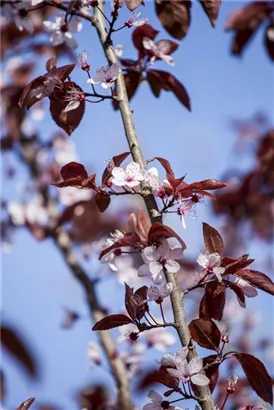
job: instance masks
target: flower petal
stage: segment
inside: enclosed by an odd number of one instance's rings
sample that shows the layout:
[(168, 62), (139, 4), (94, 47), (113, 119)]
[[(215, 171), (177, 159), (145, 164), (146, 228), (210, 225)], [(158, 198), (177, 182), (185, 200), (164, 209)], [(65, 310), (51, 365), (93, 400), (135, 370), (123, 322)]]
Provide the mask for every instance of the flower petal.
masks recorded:
[(165, 264), (165, 268), (170, 272), (173, 273), (177, 273), (180, 269), (180, 264), (177, 262), (173, 260), (169, 259), (168, 259)]
[(204, 386), (209, 384), (210, 380), (204, 375), (200, 374), (196, 374), (196, 375), (191, 376), (191, 379), (192, 383), (193, 383), (200, 386)]

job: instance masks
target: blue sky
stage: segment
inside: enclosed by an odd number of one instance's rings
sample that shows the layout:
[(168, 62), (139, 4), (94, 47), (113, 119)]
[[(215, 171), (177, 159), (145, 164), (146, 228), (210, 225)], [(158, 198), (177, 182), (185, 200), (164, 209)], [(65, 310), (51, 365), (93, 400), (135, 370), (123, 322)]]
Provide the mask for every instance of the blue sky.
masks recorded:
[[(262, 46), (262, 31), (257, 34), (241, 59), (230, 56), (231, 34), (223, 31), (228, 16), (243, 3), (225, 1), (222, 6), (216, 29), (212, 29), (198, 2), (193, 4), (193, 16), (190, 31), (174, 55), (176, 66), (171, 68), (162, 62), (155, 64), (155, 68), (169, 70), (184, 84), (192, 100), (192, 113), (188, 112), (170, 93), (163, 93), (158, 101), (151, 93), (147, 84), (142, 84), (132, 102), (137, 133), (146, 157), (162, 156), (170, 160), (177, 175), (181, 176), (187, 173), (187, 182), (209, 178), (220, 178), (223, 172), (229, 168), (233, 159), (235, 135), (229, 127), (231, 118), (245, 119), (260, 110), (273, 119), (273, 68)], [(92, 332), (82, 292), (78, 284), (74, 281), (64, 265), (60, 255), (51, 242), (37, 243), (26, 231), (19, 231), (14, 238), (13, 253), (3, 255), (3, 321), (16, 325), (36, 352), (41, 365), (41, 377), (39, 382), (30, 382), (7, 355), (3, 357), (8, 389), (7, 409), (12, 409), (31, 395), (44, 402), (49, 401), (58, 403), (62, 409), (73, 410), (77, 408), (73, 401), (77, 389), (93, 380), (94, 373), (90, 370), (87, 355), (88, 342), (97, 338)], [(70, 138), (75, 142), (82, 163), (92, 171), (101, 172), (105, 165), (103, 161), (127, 149), (119, 113), (113, 111), (109, 102), (87, 106), (83, 122)], [(189, 221), (187, 232), (183, 234), (176, 219), (167, 220), (182, 234), (188, 246), (187, 256), (196, 256), (202, 248), (201, 223), (204, 219), (218, 227), (219, 222), (211, 218), (209, 201), (206, 206), (201, 205), (197, 210), (198, 219)], [(87, 25), (78, 36), (80, 53), (85, 48), (88, 52), (92, 71), (106, 63), (95, 35)], [(75, 309), (86, 317), (68, 332), (59, 327), (63, 316), (63, 307)], [(124, 57), (136, 58), (136, 51), (130, 42), (131, 30), (124, 30), (116, 34), (113, 44), (124, 44)], [(149, 23), (160, 31), (158, 39), (170, 38), (158, 22), (151, 2), (147, 2), (146, 7), (141, 9), (143, 17), (149, 17)], [(270, 296), (261, 295), (247, 304), (252, 313), (262, 307), (264, 314), (272, 308)], [(56, 127), (48, 115), (42, 124), (43, 134), (46, 139)], [(87, 90), (86, 77), (78, 67), (73, 74), (73, 79)], [(253, 250), (257, 256), (261, 257), (266, 248), (251, 241), (246, 252)], [(16, 199), (15, 185), (4, 184), (3, 196)], [(268, 327), (263, 321), (258, 332), (267, 334)], [(16, 177), (15, 183), (24, 178), (26, 173), (20, 172)], [(109, 297), (109, 290), (106, 285), (102, 297)], [(97, 380), (106, 378), (102, 370), (97, 375)], [(119, 295), (120, 289), (117, 284), (114, 288)]]

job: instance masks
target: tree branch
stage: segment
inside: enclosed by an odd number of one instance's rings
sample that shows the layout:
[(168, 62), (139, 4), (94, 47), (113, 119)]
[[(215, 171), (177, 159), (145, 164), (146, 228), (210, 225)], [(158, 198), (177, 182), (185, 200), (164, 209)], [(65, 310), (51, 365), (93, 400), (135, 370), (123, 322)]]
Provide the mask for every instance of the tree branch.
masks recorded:
[[(65, 230), (61, 227), (51, 236), (56, 246), (61, 253), (66, 264), (75, 278), (82, 286), (85, 293), (90, 314), (92, 319), (95, 323), (101, 320), (106, 315), (98, 300), (96, 292), (95, 283), (91, 281), (86, 272), (78, 262), (72, 250), (70, 238)], [(117, 350), (115, 342), (110, 332), (99, 332), (100, 343), (108, 360), (115, 381), (117, 386), (118, 406), (119, 410), (131, 410), (135, 407), (132, 404), (130, 394), (130, 386), (126, 368), (124, 363), (117, 353)], [(38, 173), (34, 152), (34, 156), (25, 155), (24, 149), (20, 157), (28, 167), (32, 177), (36, 177)], [(54, 203), (50, 205), (50, 213), (56, 216), (56, 206)], [(43, 191), (44, 200), (49, 200), (47, 191)]]
[[(132, 112), (130, 108), (124, 79), (123, 75), (119, 75), (117, 82), (118, 107), (122, 118), (125, 134), (133, 160), (139, 164), (141, 168), (145, 168), (146, 165), (138, 139), (136, 135)], [(197, 356), (195, 348), (192, 342), (187, 322), (181, 293), (176, 275), (166, 272), (167, 281), (173, 283), (173, 290), (171, 296), (171, 301), (175, 322), (175, 326), (182, 345), (189, 347), (188, 361)], [(99, 11), (95, 10), (93, 25), (95, 26), (109, 64), (112, 64), (118, 61), (111, 43), (108, 38), (108, 34), (105, 27), (105, 22), (103, 16)], [(152, 222), (161, 221), (161, 216), (157, 215), (158, 209), (155, 197), (151, 193), (150, 188), (143, 184), (142, 188), (145, 193), (142, 195), (148, 212)], [(214, 406), (209, 387), (195, 386), (195, 394), (200, 398), (199, 403), (203, 410), (213, 410)], [(99, 6), (103, 11), (103, 1), (99, 0)]]

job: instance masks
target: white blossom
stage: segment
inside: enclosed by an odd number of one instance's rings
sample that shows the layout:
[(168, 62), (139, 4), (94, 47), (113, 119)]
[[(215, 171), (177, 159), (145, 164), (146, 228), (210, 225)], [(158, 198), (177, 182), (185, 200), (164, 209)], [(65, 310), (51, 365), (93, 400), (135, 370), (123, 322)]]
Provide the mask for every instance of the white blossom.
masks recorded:
[(177, 273), (180, 269), (180, 264), (175, 261), (183, 256), (183, 252), (181, 248), (171, 248), (167, 240), (162, 238), (160, 245), (158, 247), (154, 246), (150, 246), (145, 248), (142, 252), (142, 258), (145, 263), (139, 268), (138, 275), (142, 277), (150, 274), (155, 283), (162, 283), (164, 280), (164, 269), (172, 273)]
[(198, 264), (204, 268), (204, 271), (210, 274), (214, 274), (217, 278), (219, 282), (222, 282), (222, 275), (225, 271), (225, 268), (221, 267), (220, 268), (221, 260), (221, 256), (217, 253), (210, 254), (206, 251), (205, 253), (201, 253), (198, 257), (197, 260)]
[(141, 12), (133, 11), (128, 19), (125, 23), (126, 26), (129, 27), (135, 26), (136, 27), (141, 26), (147, 23), (148, 19), (149, 18), (143, 18), (138, 20), (138, 18), (141, 14)]
[[(143, 410), (160, 410), (167, 409), (167, 407), (162, 407), (161, 405), (164, 401), (165, 403), (167, 402), (166, 398), (161, 396), (160, 394), (153, 390), (149, 390), (151, 391), (147, 394), (151, 401), (152, 402), (145, 405), (144, 404)], [(168, 408), (168, 410), (181, 410), (183, 409), (177, 406), (170, 405)]]
[(115, 62), (111, 66), (103, 67), (99, 68), (101, 69), (96, 70), (96, 76), (93, 78), (88, 79), (87, 82), (93, 84), (101, 84), (102, 87), (106, 89), (111, 87), (114, 85), (115, 81), (118, 77), (121, 72), (121, 68), (119, 63)]
[(153, 328), (146, 332), (145, 333), (146, 341), (148, 346), (154, 347), (156, 349), (160, 351), (164, 351), (170, 347), (172, 345), (176, 343), (176, 337), (170, 332), (166, 329), (162, 328)]
[(133, 162), (129, 163), (124, 170), (122, 167), (114, 167), (112, 170), (112, 183), (117, 186), (126, 186), (130, 188), (133, 188), (139, 186), (141, 181), (144, 179), (144, 174), (142, 170), (141, 169), (139, 164), (135, 162)]
[(174, 66), (175, 64), (174, 58), (169, 55), (165, 54), (165, 48), (157, 44), (152, 40), (146, 37), (143, 40), (143, 46), (144, 48), (152, 53), (152, 57), (150, 59), (151, 64), (153, 64), (157, 58), (161, 59), (171, 66)]
[(169, 283), (165, 283), (155, 284), (149, 287), (147, 293), (148, 300), (151, 301), (162, 300), (171, 294), (173, 288), (173, 284), (171, 282)]
[(77, 42), (73, 37), (71, 33), (79, 32), (82, 28), (82, 24), (81, 20), (78, 16), (74, 15), (67, 24), (62, 16), (56, 17), (55, 22), (49, 21), (44, 21), (43, 24), (47, 31), (51, 32), (50, 41), (52, 42), (53, 46), (57, 46), (64, 43), (70, 48), (73, 49), (77, 47)]
[(88, 352), (88, 356), (91, 361), (96, 365), (100, 365), (101, 363), (101, 355), (99, 346), (97, 343), (91, 342), (89, 345)]
[(167, 370), (170, 374), (172, 376), (178, 379), (184, 383), (191, 381), (192, 383), (200, 386), (204, 386), (209, 383), (209, 379), (204, 375), (200, 373), (203, 366), (203, 362), (202, 358), (196, 357), (192, 359), (188, 363), (186, 359), (176, 359), (175, 364), (176, 368), (168, 368)]
[(193, 214), (192, 213), (194, 204), (192, 200), (186, 200), (184, 201), (180, 201), (180, 205), (178, 209), (178, 214), (179, 214), (181, 218), (181, 222), (184, 229), (186, 229), (185, 216)]
[(257, 290), (251, 285), (249, 283), (242, 279), (237, 277), (235, 281), (235, 284), (241, 288), (245, 295), (246, 296), (250, 298), (257, 296), (258, 294)]

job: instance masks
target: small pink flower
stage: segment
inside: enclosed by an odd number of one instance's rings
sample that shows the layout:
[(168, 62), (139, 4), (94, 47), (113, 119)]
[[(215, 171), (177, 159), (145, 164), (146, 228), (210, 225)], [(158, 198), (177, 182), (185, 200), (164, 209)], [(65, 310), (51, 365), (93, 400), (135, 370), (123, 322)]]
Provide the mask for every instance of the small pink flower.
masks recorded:
[(147, 18), (143, 18), (138, 20), (139, 15), (140, 17), (141, 12), (133, 11), (129, 18), (125, 23), (126, 26), (130, 28), (130, 27), (134, 26), (136, 27), (144, 25), (148, 20)]
[(188, 364), (185, 359), (176, 361), (176, 369), (170, 368), (166, 369), (170, 374), (170, 375), (180, 380), (184, 383), (191, 381), (192, 383), (200, 386), (204, 386), (209, 384), (210, 380), (204, 375), (200, 373), (203, 366), (203, 362), (202, 358), (196, 357), (192, 359)]
[(149, 393), (148, 394), (149, 399), (150, 397), (151, 403), (146, 404), (143, 408), (143, 410), (182, 410), (180, 407), (171, 405), (169, 407), (169, 402), (158, 393), (156, 391), (152, 390), (151, 389)]
[(221, 260), (221, 256), (217, 253), (210, 254), (207, 252), (200, 254), (197, 259), (198, 264), (203, 267), (206, 272), (210, 274), (214, 274), (217, 278), (219, 282), (222, 282), (222, 275), (225, 271), (225, 268), (221, 267), (220, 268)]
[(49, 21), (44, 21), (43, 24), (46, 30), (51, 33), (50, 40), (53, 46), (57, 46), (64, 43), (70, 48), (74, 50), (77, 46), (77, 42), (73, 37), (71, 33), (74, 32), (78, 32), (82, 30), (82, 25), (80, 17), (74, 15), (67, 24), (64, 18), (60, 16), (56, 17), (55, 22)]
[(153, 64), (157, 58), (161, 59), (171, 66), (175, 66), (175, 62), (174, 58), (169, 55), (165, 54), (166, 48), (161, 45), (165, 43), (157, 42), (159, 43), (154, 43), (154, 41), (146, 37), (143, 40), (143, 47), (152, 54), (150, 61)]
[(190, 215), (193, 213), (193, 209), (194, 203), (192, 200), (186, 200), (184, 201), (180, 201), (180, 205), (178, 209), (178, 215), (182, 216), (181, 217), (181, 222), (184, 229), (186, 229), (185, 217), (186, 215)]
[(145, 263), (140, 267), (138, 272), (138, 276), (146, 276), (150, 274), (152, 278), (156, 284), (163, 283), (165, 277), (164, 274), (164, 269), (172, 273), (177, 273), (180, 269), (180, 264), (175, 259), (179, 259), (183, 256), (183, 252), (181, 248), (171, 248), (167, 240), (162, 238), (160, 245), (158, 247), (154, 246), (147, 247), (143, 250), (142, 255), (143, 259)]
[(85, 101), (85, 93), (81, 90), (77, 88), (73, 87), (72, 87), (66, 92), (65, 101), (68, 101), (68, 104), (63, 111), (64, 112), (68, 112), (78, 108), (81, 102)]
[(172, 291), (173, 287), (172, 283), (165, 283), (161, 284), (155, 284), (151, 286), (150, 287), (147, 292), (147, 296), (149, 301), (155, 301), (162, 302), (164, 298), (170, 295)]
[(93, 78), (88, 79), (87, 82), (93, 84), (98, 84), (100, 83), (102, 87), (106, 89), (111, 87), (114, 85), (115, 81), (118, 77), (121, 72), (121, 68), (119, 63), (117, 61), (115, 64), (114, 62), (111, 66), (103, 67), (102, 67), (96, 71), (96, 76)]
[(77, 59), (80, 65), (82, 70), (87, 71), (91, 70), (90, 69), (90, 66), (87, 59), (87, 54), (86, 50), (82, 52), (78, 57), (78, 59)]
[(145, 181), (147, 182), (151, 189), (153, 194), (157, 196), (161, 196), (165, 193), (165, 189), (164, 182), (160, 179), (159, 174), (157, 168), (153, 167), (151, 168), (145, 172)]
[(140, 181), (144, 180), (144, 174), (142, 170), (141, 171), (140, 166), (138, 163), (132, 162), (131, 163), (127, 165), (125, 171), (123, 168), (119, 167), (114, 167), (112, 170), (112, 177), (113, 175), (112, 183), (117, 186), (126, 186), (130, 188), (132, 188), (136, 187), (140, 185)]
[(240, 278), (236, 278), (235, 283), (235, 284), (241, 288), (245, 295), (246, 296), (250, 298), (255, 297), (259, 294), (258, 293), (256, 289), (251, 285), (247, 282)]
[(236, 384), (237, 384), (238, 378), (236, 375), (232, 375), (234, 376), (231, 378), (226, 379), (228, 380), (227, 387), (227, 393), (231, 394), (234, 393)]

